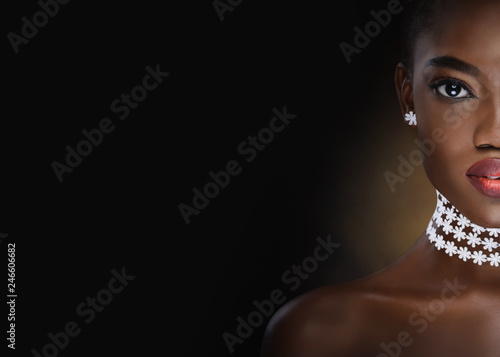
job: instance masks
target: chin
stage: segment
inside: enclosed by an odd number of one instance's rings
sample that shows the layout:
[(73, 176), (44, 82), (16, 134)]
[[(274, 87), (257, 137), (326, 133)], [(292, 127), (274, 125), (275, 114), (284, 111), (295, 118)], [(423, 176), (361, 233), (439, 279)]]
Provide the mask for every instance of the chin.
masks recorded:
[(472, 187), (466, 187), (469, 189), (461, 191), (464, 193), (458, 195), (455, 205), (454, 200), (450, 199), (450, 202), (454, 203), (455, 207), (475, 224), (488, 228), (500, 228), (500, 199), (485, 196)]
[(496, 202), (487, 203), (483, 202), (478, 206), (473, 207), (474, 212), (469, 219), (473, 222), (484, 227), (489, 228), (500, 228), (500, 199), (497, 199)]

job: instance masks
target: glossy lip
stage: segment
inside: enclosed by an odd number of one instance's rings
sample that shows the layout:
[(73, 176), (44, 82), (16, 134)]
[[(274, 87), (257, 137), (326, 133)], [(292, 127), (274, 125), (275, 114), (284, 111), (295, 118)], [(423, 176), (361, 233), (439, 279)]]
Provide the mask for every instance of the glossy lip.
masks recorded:
[(491, 158), (480, 161), (471, 166), (468, 170), (466, 174), (471, 183), (479, 192), (488, 197), (495, 198), (500, 198), (500, 179), (490, 179), (485, 176), (500, 176), (500, 159), (496, 158)]

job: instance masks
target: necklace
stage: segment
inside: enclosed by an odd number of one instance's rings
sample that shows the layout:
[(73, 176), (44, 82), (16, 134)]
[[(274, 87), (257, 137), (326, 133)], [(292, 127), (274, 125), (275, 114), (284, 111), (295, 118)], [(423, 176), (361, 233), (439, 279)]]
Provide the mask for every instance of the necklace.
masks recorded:
[[(436, 209), (430, 221), (426, 231), (429, 241), (439, 250), (443, 249), (448, 256), (456, 256), (464, 261), (471, 260), (476, 264), (481, 265), (484, 263), (489, 262), (491, 266), (500, 267), (500, 254), (497, 250), (500, 245), (494, 238), (500, 237), (500, 228), (486, 228), (473, 223), (448, 201), (437, 189), (437, 204)], [(457, 246), (455, 242), (462, 243)], [(447, 240), (452, 237), (452, 240)], [(473, 248), (479, 249), (468, 249)]]

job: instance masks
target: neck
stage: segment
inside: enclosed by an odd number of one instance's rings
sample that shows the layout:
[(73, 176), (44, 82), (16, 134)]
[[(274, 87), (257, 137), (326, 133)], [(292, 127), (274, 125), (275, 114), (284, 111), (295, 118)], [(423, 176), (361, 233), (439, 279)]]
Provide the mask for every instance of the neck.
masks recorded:
[(450, 256), (450, 259), (460, 259), (465, 262), (470, 261), (478, 265), (489, 265), (500, 268), (500, 228), (489, 228), (483, 227), (472, 222), (466, 217), (444, 197), (441, 193), (437, 191), (437, 204), (436, 209), (430, 221), (426, 231), (426, 235), (429, 240), (437, 249)]

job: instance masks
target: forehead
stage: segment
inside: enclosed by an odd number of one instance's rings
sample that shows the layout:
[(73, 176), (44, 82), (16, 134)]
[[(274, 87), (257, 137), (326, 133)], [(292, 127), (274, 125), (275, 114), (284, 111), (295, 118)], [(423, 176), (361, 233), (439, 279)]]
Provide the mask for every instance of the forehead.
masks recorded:
[(421, 72), (430, 59), (439, 56), (453, 56), (478, 67), (482, 73), (490, 76), (494, 73), (500, 73), (500, 1), (470, 1), (456, 2), (444, 11), (435, 15), (435, 25), (421, 35), (416, 44), (414, 61), (415, 65), (415, 73)]

